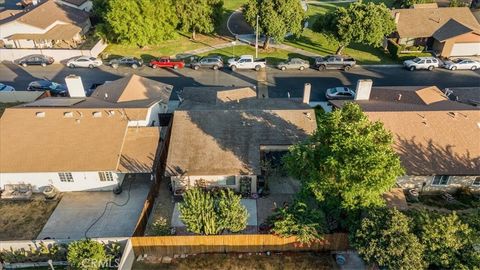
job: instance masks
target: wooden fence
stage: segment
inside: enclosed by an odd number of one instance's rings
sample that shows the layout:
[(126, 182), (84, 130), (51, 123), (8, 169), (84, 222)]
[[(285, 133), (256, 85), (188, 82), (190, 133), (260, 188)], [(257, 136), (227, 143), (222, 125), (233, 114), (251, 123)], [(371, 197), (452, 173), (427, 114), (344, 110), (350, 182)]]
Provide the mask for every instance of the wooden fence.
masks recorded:
[(266, 234), (233, 235), (195, 236), (170, 236), (148, 237), (132, 237), (131, 241), (135, 256), (146, 254), (153, 256), (172, 256), (176, 254), (224, 253), (229, 252), (255, 252), (278, 251), (332, 251), (347, 250), (349, 246), (348, 241), (348, 234), (342, 233), (326, 234), (323, 239), (309, 245), (302, 245), (296, 241), (295, 237), (283, 238), (274, 235)]

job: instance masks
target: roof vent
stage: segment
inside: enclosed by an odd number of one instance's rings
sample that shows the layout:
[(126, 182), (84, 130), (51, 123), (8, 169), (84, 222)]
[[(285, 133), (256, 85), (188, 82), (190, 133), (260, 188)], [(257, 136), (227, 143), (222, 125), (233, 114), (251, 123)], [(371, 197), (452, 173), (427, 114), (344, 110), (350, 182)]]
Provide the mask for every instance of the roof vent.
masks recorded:
[(398, 94), (398, 96), (397, 100), (400, 101), (402, 97), (402, 94)]
[(96, 111), (92, 113), (93, 117), (96, 118), (100, 118), (102, 115), (103, 114), (99, 111)]
[(109, 110), (108, 112), (107, 110), (107, 115), (110, 117), (115, 115), (115, 111), (113, 110)]
[(108, 99), (108, 93), (105, 93), (104, 95), (104, 99)]
[(45, 112), (36, 112), (35, 116), (38, 118), (44, 118), (45, 116)]
[(72, 118), (73, 116), (73, 112), (64, 112), (64, 114), (63, 114), (65, 118)]
[(455, 112), (448, 112), (448, 115), (453, 118), (455, 119), (457, 115), (457, 113)]

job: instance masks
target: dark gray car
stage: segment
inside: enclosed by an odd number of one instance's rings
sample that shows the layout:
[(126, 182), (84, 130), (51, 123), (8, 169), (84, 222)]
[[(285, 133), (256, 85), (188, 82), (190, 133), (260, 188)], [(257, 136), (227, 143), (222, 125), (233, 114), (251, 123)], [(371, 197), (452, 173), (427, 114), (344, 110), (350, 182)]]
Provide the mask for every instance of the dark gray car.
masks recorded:
[(204, 57), (192, 62), (191, 65), (191, 69), (192, 67), (195, 71), (201, 68), (210, 68), (216, 70), (223, 67), (224, 66), (223, 61), (223, 59), (219, 56), (210, 56), (208, 57)]

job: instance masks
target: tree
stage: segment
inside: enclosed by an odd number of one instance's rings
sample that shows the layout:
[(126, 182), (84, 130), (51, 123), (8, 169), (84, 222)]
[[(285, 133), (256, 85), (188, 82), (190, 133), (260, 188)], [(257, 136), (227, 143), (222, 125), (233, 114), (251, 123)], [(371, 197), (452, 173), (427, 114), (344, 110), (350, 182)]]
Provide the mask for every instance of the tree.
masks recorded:
[(183, 196), (184, 201), (180, 205), (180, 218), (186, 226), (189, 231), (199, 234), (211, 235), (214, 234), (220, 234), (224, 231), (237, 232), (246, 228), (248, 215), (246, 208), (241, 203), (241, 197), (230, 190), (221, 190), (215, 193), (210, 191), (205, 191), (200, 188), (191, 188)]
[(334, 10), (327, 13), (317, 19), (313, 26), (313, 30), (325, 33), (331, 38), (339, 42), (339, 46), (335, 54), (341, 54), (344, 48), (351, 43), (360, 43), (380, 47), (384, 39), (384, 37), (394, 32), (396, 28), (395, 22), (390, 10), (383, 4), (375, 4), (371, 2), (366, 4), (361, 1), (350, 4), (348, 7), (338, 7)]
[(270, 225), (272, 226), (272, 232), (283, 237), (288, 237), (295, 236), (298, 240), (300, 242), (304, 244), (308, 244), (314, 241), (322, 238), (322, 236), (326, 231), (325, 215), (321, 210), (314, 206), (308, 204), (301, 199), (298, 198), (294, 201), (292, 206), (285, 206), (277, 209), (275, 213), (269, 218)]
[(445, 269), (480, 269), (480, 252), (476, 251), (473, 240), (475, 239), (472, 229), (466, 224), (461, 221), (454, 211), (451, 215), (439, 215), (423, 214), (423, 219), (417, 219), (417, 227), (420, 231), (420, 237), (421, 241), (425, 247), (425, 260), (433, 267)]
[(410, 8), (414, 6), (416, 4), (420, 4), (433, 3), (436, 1), (434, 0), (396, 0), (394, 4), (394, 6), (401, 8)]
[(416, 236), (412, 232), (410, 226), (410, 219), (405, 215), (395, 209), (391, 209), (381, 208), (382, 209), (371, 210), (366, 217), (361, 220), (359, 227), (352, 235), (352, 246), (356, 249), (363, 259), (369, 263), (375, 263), (382, 267), (389, 269), (411, 269), (413, 270), (426, 268), (426, 266), (423, 260), (423, 247)]
[(399, 158), (392, 146), (393, 140), (391, 133), (385, 130), (381, 122), (370, 122), (366, 115), (362, 112), (358, 104), (352, 103), (346, 103), (342, 109), (326, 114), (320, 114), (319, 124), (317, 130), (307, 141), (290, 147), (289, 152), (284, 159), (285, 166), (290, 175), (302, 181), (302, 187), (312, 192), (317, 200), (335, 207), (340, 207), (347, 210), (354, 210), (369, 207), (385, 205), (381, 195), (389, 190), (396, 182), (397, 177), (404, 173)]
[(73, 242), (68, 245), (68, 249), (67, 260), (70, 266), (76, 269), (81, 269), (94, 270), (99, 269), (108, 262), (109, 259), (111, 259), (107, 254), (104, 246), (102, 243), (88, 239), (84, 239)]
[[(151, 44), (157, 44), (162, 41), (170, 39), (175, 36), (175, 30), (178, 23), (172, 0), (107, 0), (106, 9), (104, 4), (99, 6), (96, 12), (103, 14), (106, 23), (97, 26), (99, 35), (108, 39), (122, 43), (136, 45), (140, 47)], [(95, 0), (101, 2), (101, 0)]]
[(244, 15), (246, 20), (252, 27), (256, 28), (257, 14), (259, 17), (259, 29), (261, 33), (265, 34), (264, 49), (267, 49), (271, 38), (272, 38), (279, 42), (283, 41), (286, 35), (290, 33), (295, 36), (297, 36), (301, 34), (303, 27), (303, 22), (306, 18), (306, 14), (298, 0), (248, 0), (245, 6)]
[(176, 11), (178, 15), (180, 24), (180, 28), (182, 31), (191, 32), (192, 34), (192, 39), (195, 40), (197, 32), (202, 33), (210, 33), (214, 31), (215, 26), (219, 21), (223, 5), (223, 0), (175, 0)]

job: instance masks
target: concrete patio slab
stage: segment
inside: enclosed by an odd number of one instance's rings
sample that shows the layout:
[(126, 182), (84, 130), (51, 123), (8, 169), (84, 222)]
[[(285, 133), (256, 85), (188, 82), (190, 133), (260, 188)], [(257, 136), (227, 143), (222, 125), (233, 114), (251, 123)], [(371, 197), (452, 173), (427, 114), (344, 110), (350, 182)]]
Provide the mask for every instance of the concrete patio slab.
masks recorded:
[(47, 238), (58, 239), (78, 239), (88, 237), (127, 237), (132, 235), (150, 189), (151, 182), (149, 174), (139, 174), (126, 178), (123, 184), (123, 192), (117, 196), (111, 192), (78, 192), (64, 193), (62, 199), (42, 230), (36, 239), (43, 239)]

